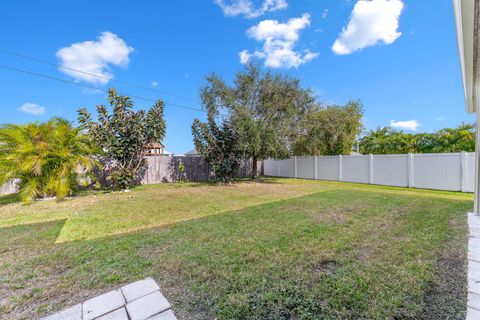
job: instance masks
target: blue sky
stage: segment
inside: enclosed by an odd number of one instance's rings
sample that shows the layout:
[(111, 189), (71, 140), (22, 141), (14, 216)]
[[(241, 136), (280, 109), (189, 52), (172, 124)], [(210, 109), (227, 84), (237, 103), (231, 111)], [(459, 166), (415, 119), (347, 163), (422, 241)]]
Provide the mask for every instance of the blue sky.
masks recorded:
[[(0, 48), (91, 73), (101, 74), (103, 78), (89, 76), (23, 59), (0, 52), (0, 64), (103, 89), (114, 86), (121, 92), (153, 100), (161, 98), (170, 103), (199, 109), (198, 91), (208, 73), (215, 72), (230, 82), (246, 60), (258, 60), (265, 66), (301, 79), (303, 86), (312, 88), (324, 103), (344, 103), (351, 99), (360, 99), (365, 105), (365, 126), (369, 129), (392, 124), (405, 128), (428, 131), (475, 120), (465, 112), (451, 1), (417, 0), (328, 1), (324, 0), (253, 0), (127, 1), (18, 1), (0, 2)], [(86, 107), (93, 111), (96, 104), (106, 104), (105, 93), (0, 68), (0, 123), (10, 122), (21, 123), (61, 116), (74, 121), (78, 107)], [(176, 153), (186, 152), (193, 147), (189, 126), (195, 117), (205, 117), (202, 112), (166, 105), (167, 135), (164, 142), (167, 149)], [(186, 99), (116, 83), (115, 79), (188, 98)], [(134, 98), (138, 108), (149, 107), (151, 102)]]

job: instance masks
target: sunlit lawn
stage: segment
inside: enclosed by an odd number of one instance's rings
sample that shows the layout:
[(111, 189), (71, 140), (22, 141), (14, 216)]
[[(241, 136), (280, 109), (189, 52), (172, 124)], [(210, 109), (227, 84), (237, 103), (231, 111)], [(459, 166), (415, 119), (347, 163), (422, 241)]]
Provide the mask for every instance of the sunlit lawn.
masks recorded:
[(12, 196), (0, 197), (0, 319), (30, 319), (47, 314), (123, 284), (149, 276), (158, 281), (180, 319), (307, 319), (340, 318), (370, 319), (401, 318), (462, 318), (465, 307), (465, 288), (466, 212), (471, 209), (472, 195), (456, 193), (289, 179), (267, 179), (262, 183), (240, 182), (230, 186), (206, 184), (168, 184), (141, 186), (127, 193), (91, 193), (61, 202), (43, 201), (28, 205), (18, 204)]

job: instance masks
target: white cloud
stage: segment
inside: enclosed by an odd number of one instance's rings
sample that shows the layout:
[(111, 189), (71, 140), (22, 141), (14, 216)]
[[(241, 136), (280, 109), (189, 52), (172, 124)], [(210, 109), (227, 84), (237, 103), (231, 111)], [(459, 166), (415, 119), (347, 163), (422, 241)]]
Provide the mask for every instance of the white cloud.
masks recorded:
[(326, 19), (328, 15), (329, 11), (328, 9), (325, 9), (323, 10), (321, 15), (322, 19)]
[(41, 115), (46, 111), (46, 108), (37, 104), (33, 103), (25, 103), (17, 109), (25, 113), (31, 114), (36, 116)]
[(255, 7), (251, 0), (232, 0), (227, 3), (223, 0), (215, 0), (215, 3), (220, 6), (226, 16), (233, 16), (242, 15), (246, 18), (250, 19), (259, 17), (267, 12), (271, 12), (287, 8), (288, 4), (287, 4), (286, 0), (264, 0), (262, 5), (258, 8)]
[[(64, 73), (73, 77), (75, 80), (88, 82), (96, 84), (105, 84), (113, 78), (111, 70), (111, 66), (117, 66), (126, 67), (129, 63), (129, 55), (134, 49), (126, 44), (127, 43), (116, 35), (110, 32), (102, 32), (98, 38), (94, 41), (87, 41), (73, 44), (67, 47), (62, 48), (55, 53), (60, 62), (61, 68), (58, 69)], [(63, 68), (69, 68), (82, 71), (88, 73), (102, 76), (101, 78)]]
[(343, 29), (341, 33), (334, 43), (332, 49), (334, 53), (341, 55), (349, 54), (366, 47), (375, 45), (381, 41), (386, 44), (391, 44), (402, 35), (398, 31), (399, 19), (404, 6), (402, 0), (359, 0), (355, 5), (347, 27)]
[(156, 81), (152, 81), (151, 84), (152, 87), (157, 87), (158, 86), (158, 82)]
[(276, 20), (264, 20), (247, 30), (247, 35), (259, 42), (263, 42), (263, 46), (262, 50), (258, 50), (251, 53), (245, 49), (239, 53), (240, 58), (240, 62), (244, 64), (248, 62), (252, 57), (265, 60), (265, 66), (275, 68), (286, 68), (297, 67), (317, 57), (318, 53), (312, 52), (306, 49), (302, 52), (298, 52), (293, 49), (299, 38), (299, 32), (306, 27), (310, 25), (310, 14), (304, 14), (299, 18), (292, 18), (286, 23), (280, 23)]
[(416, 131), (420, 125), (417, 120), (413, 120), (399, 121), (391, 120), (390, 122), (390, 126), (393, 128), (410, 130), (412, 131)]

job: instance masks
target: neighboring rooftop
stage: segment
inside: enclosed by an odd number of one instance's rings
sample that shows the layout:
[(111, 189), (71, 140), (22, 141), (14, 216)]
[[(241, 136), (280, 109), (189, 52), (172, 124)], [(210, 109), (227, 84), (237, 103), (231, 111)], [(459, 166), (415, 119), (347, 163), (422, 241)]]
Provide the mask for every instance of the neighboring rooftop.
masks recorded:
[(194, 149), (186, 153), (185, 154), (186, 157), (198, 157), (201, 155), (196, 151), (198, 150)]

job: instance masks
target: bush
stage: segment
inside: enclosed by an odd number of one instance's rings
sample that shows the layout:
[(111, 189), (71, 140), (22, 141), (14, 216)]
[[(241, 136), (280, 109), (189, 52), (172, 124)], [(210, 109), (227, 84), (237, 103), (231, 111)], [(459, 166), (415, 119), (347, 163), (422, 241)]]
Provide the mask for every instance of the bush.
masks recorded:
[(158, 100), (151, 109), (146, 112), (143, 110), (133, 111), (133, 103), (129, 97), (120, 95), (113, 89), (109, 89), (108, 100), (113, 110), (110, 114), (104, 105), (97, 106), (97, 121), (93, 121), (89, 112), (85, 109), (78, 110), (79, 115), (78, 119), (82, 129), (86, 131), (91, 139), (99, 149), (103, 150), (106, 156), (104, 160), (109, 167), (107, 178), (115, 188), (126, 189), (139, 182), (140, 176), (147, 166), (145, 158), (149, 145), (156, 142), (160, 143), (165, 136), (166, 126), (164, 118), (164, 101)]
[(31, 123), (24, 125), (6, 124), (0, 127), (0, 184), (16, 179), (20, 179), (20, 188), (19, 193), (21, 201), (28, 202), (39, 197), (48, 197), (53, 196), (60, 199), (73, 194), (77, 190), (79, 183), (89, 181), (88, 177), (95, 179), (91, 173), (93, 168), (97, 163), (93, 157), (95, 150), (89, 140), (78, 128), (74, 128), (71, 123), (64, 119), (54, 118), (44, 123)]

